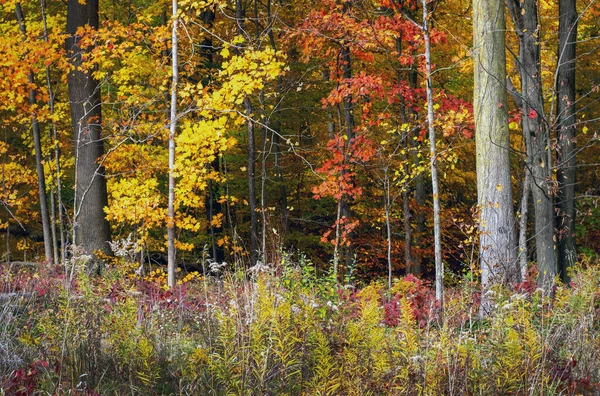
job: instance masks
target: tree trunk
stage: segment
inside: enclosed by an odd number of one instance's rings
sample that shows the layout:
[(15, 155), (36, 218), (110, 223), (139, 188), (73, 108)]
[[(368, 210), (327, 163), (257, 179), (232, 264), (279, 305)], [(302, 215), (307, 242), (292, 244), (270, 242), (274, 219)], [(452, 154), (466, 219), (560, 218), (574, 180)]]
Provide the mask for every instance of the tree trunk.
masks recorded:
[[(402, 187), (403, 211), (404, 239), (404, 250), (405, 274), (412, 273), (413, 258), (412, 249), (413, 237), (412, 232), (411, 221), (413, 216), (410, 210), (410, 193), (409, 186), (410, 182), (408, 179)], [(404, 176), (408, 177), (409, 172), (408, 155), (410, 146), (408, 128), (400, 128), (400, 123), (398, 123), (397, 128), (402, 141), (403, 148), (402, 157)], [(402, 123), (408, 125), (410, 122), (408, 115), (407, 103), (402, 95), (399, 96), (400, 109), (399, 109), (402, 119)], [(399, 55), (402, 51), (402, 34), (396, 38), (396, 50)], [(397, 81), (400, 86), (402, 80), (402, 66), (398, 64), (397, 75)], [(389, 229), (389, 208), (386, 214), (386, 225), (388, 225), (388, 239), (391, 238), (391, 233)], [(385, 178), (386, 188), (389, 188), (388, 173), (387, 165), (385, 171)], [(391, 250), (391, 241), (388, 240), (388, 250)], [(388, 252), (388, 261), (391, 257), (390, 251)], [(385, 190), (386, 196), (389, 195), (389, 191)]]
[[(251, 243), (250, 250), (250, 262), (251, 266), (255, 266), (257, 262), (259, 245), (258, 228), (258, 217), (256, 211), (256, 200), (255, 173), (256, 151), (254, 132), (255, 132), (255, 124), (252, 118), (253, 107), (249, 98), (245, 95), (244, 100), (244, 104), (247, 121), (247, 136), (248, 158), (247, 174), (248, 184), (248, 203), (250, 214), (250, 239)], [(242, 0), (236, 0), (236, 6), (235, 10), (236, 14), (237, 31), (238, 35), (244, 35), (244, 31), (243, 26), (245, 19)]]
[(261, 234), (261, 242), (262, 260), (263, 264), (267, 264), (267, 195), (267, 148), (269, 129), (268, 119), (265, 117), (264, 106), (264, 90), (261, 90), (260, 97), (262, 127), (261, 166), (261, 223), (262, 227)]
[(531, 178), (531, 174), (526, 165), (525, 170), (525, 175), (523, 183), (523, 190), (521, 200), (519, 223), (519, 252), (518, 254), (521, 278), (521, 282), (525, 280), (528, 272), (528, 257), (527, 238), (528, 206), (529, 204), (528, 199), (530, 194)]
[(568, 269), (573, 266), (577, 259), (575, 236), (575, 218), (576, 214), (575, 199), (576, 166), (575, 147), (575, 88), (577, 21), (576, 0), (559, 0), (559, 43), (556, 93), (558, 98), (557, 108), (558, 171), (557, 176), (559, 188), (557, 202), (558, 208), (557, 225), (559, 232), (558, 244), (559, 270), (562, 280), (567, 283), (569, 279)]
[[(412, 245), (413, 239), (411, 223), (412, 215), (410, 209), (410, 201), (409, 186), (407, 182), (403, 189), (402, 195), (403, 203), (403, 216), (405, 240), (405, 247), (404, 251), (405, 261), (405, 274), (412, 274), (414, 270), (413, 263)], [(407, 157), (405, 153), (402, 158), (405, 163), (404, 170), (406, 176), (408, 173)], [(407, 144), (407, 137), (404, 144)]]
[[(267, 253), (267, 167), (268, 151), (267, 153), (268, 137), (270, 134), (269, 118), (266, 117), (265, 102), (264, 88), (262, 88), (259, 94), (261, 133), (261, 199), (260, 203), (261, 217), (261, 245), (262, 263), (266, 265), (268, 260)], [(259, 14), (258, 8), (258, 0), (254, 0), (254, 16), (256, 24), (256, 46), (259, 47), (260, 39)], [(267, 34), (274, 50), (276, 50), (274, 43), (274, 38), (271, 33), (270, 2), (267, 0)]]
[[(392, 255), (392, 240), (391, 223), (390, 214), (392, 201), (390, 191), (390, 179), (388, 166), (386, 163), (384, 170), (384, 200), (385, 218), (386, 226), (387, 248), (388, 276), (388, 291), (391, 291), (392, 283), (392, 272), (393, 268)], [(410, 258), (410, 249), (408, 249), (408, 254)], [(407, 261), (407, 265), (409, 265), (411, 261)], [(406, 211), (404, 212), (405, 218), (407, 213)], [(410, 223), (408, 223), (408, 227), (410, 228)], [(405, 205), (405, 210), (407, 206)]]
[[(34, 145), (37, 178), (38, 182), (38, 193), (40, 205), (40, 214), (42, 222), (44, 246), (45, 260), (50, 262), (53, 261), (52, 242), (52, 238), (48, 210), (44, 170), (42, 162), (42, 154), (40, 128), (36, 114), (32, 111), (32, 129)], [(23, 37), (22, 40), (25, 41), (27, 37), (25, 21), (20, 3), (16, 3), (15, 8), (17, 20)], [(33, 71), (30, 70), (28, 74), (28, 81), (32, 86), (29, 90), (29, 102), (32, 107), (36, 105), (36, 90), (32, 87), (36, 86)]]
[(428, 11), (427, 0), (422, 0), (423, 14), (423, 27), (425, 46), (426, 70), (428, 121), (428, 126), (430, 145), (430, 161), (433, 201), (434, 231), (434, 242), (436, 298), (440, 311), (443, 311), (443, 295), (444, 291), (443, 280), (443, 266), (441, 246), (441, 233), (439, 187), (437, 168), (436, 139), (434, 124), (434, 105), (433, 98), (432, 77), (429, 23), (429, 15)]
[(281, 145), (280, 141), (281, 123), (278, 119), (273, 124), (274, 131), (272, 135), (273, 136), (274, 156), (274, 166), (277, 179), (277, 183), (279, 186), (279, 198), (278, 202), (282, 218), (282, 226), (283, 236), (287, 232), (289, 223), (289, 216), (287, 200), (287, 190), (285, 185), (283, 172), (281, 164)]
[[(426, 191), (425, 178), (423, 172), (419, 172), (414, 179), (414, 197), (416, 206), (415, 221), (414, 242), (413, 247), (419, 250), (423, 250), (423, 236), (426, 230), (425, 221), (425, 214), (423, 209), (425, 205)], [(423, 258), (421, 252), (415, 252), (413, 248), (412, 260), (412, 274), (417, 275), (422, 275), (422, 262)], [(415, 138), (411, 138), (410, 134), (412, 150), (412, 159), (413, 167), (420, 167), (420, 157), (418, 154), (420, 147), (419, 141)], [(411, 89), (418, 89), (418, 72), (413, 66), (409, 72), (409, 84)], [(410, 112), (414, 122), (418, 116), (416, 111), (411, 108)]]
[[(280, 148), (280, 142), (281, 124), (279, 110), (280, 99), (283, 93), (283, 80), (281, 76), (278, 76), (277, 93), (275, 99), (276, 103), (275, 108), (274, 120), (272, 124), (272, 137), (274, 153), (274, 166), (277, 179), (277, 183), (279, 186), (279, 203), (282, 220), (283, 236), (287, 232), (288, 226), (288, 220), (287, 193), (284, 181), (280, 158), (281, 151)], [(272, 49), (277, 51), (277, 48), (274, 34), (272, 29), (275, 20), (271, 11), (271, 0), (267, 0), (267, 15), (269, 26), (268, 35)]]
[(504, 9), (504, 3), (500, 0), (474, 0), (473, 10), (474, 28), (474, 112), (476, 135), (476, 164), (478, 201), (480, 213), (480, 258), (483, 287), (481, 313), (486, 316), (493, 307), (486, 292), (494, 283), (503, 283), (517, 281), (519, 274), (517, 265), (516, 242), (514, 226), (514, 214), (510, 174), (509, 139), (506, 88), (504, 84), (506, 78), (505, 33), (506, 27)]
[(527, 157), (527, 171), (531, 173), (531, 189), (532, 193), (535, 219), (535, 235), (537, 262), (539, 272), (538, 283), (545, 285), (551, 283), (557, 273), (557, 268), (554, 232), (554, 220), (553, 201), (551, 189), (551, 167), (547, 128), (545, 128), (542, 89), (539, 35), (539, 28), (537, 10), (537, 4), (535, 0), (507, 0), (519, 41), (519, 69), (521, 80), (521, 104), (523, 133), (526, 141)]
[[(54, 120), (52, 122), (51, 140), (53, 141), (54, 151), (53, 151), (56, 168), (56, 204), (58, 208), (58, 218), (60, 245), (60, 263), (65, 264), (65, 253), (66, 243), (64, 229), (64, 220), (63, 211), (60, 154), (58, 139), (57, 126)], [(51, 115), (54, 115), (54, 93), (52, 87), (50, 75), (50, 66), (46, 66), (45, 70), (46, 78), (46, 82), (48, 93), (48, 104)], [(48, 35), (46, 13), (46, 0), (41, 0), (41, 7), (43, 26), (43, 37), (45, 42), (48, 43)], [(56, 263), (58, 263), (58, 248), (54, 246), (55, 252), (54, 252)], [(54, 203), (52, 203), (52, 208), (54, 212)], [(55, 215), (53, 214), (54, 221), (56, 221)], [(53, 239), (56, 241), (56, 237), (53, 235)], [(53, 227), (56, 228), (56, 223)], [(54, 229), (53, 234), (56, 232)]]
[(89, 52), (91, 48), (81, 48), (78, 44), (80, 37), (75, 34), (78, 28), (88, 25), (93, 28), (98, 28), (98, 0), (88, 0), (84, 2), (69, 0), (67, 14), (67, 31), (70, 35), (66, 40), (66, 47), (73, 69), (67, 76), (76, 162), (75, 169), (75, 192), (73, 225), (74, 243), (82, 247), (87, 254), (92, 254), (98, 250), (109, 255), (110, 228), (105, 216), (104, 207), (108, 206), (107, 190), (103, 164), (104, 146), (101, 136), (102, 125), (100, 91), (99, 83), (92, 77), (91, 71), (82, 70), (82, 54)]
[[(218, 227), (212, 224), (213, 220), (217, 214), (222, 213), (222, 206), (219, 200), (219, 184), (210, 178), (208, 181), (208, 193), (205, 202), (205, 206), (207, 209), (207, 232), (210, 237), (211, 242), (210, 253), (211, 258), (217, 262), (222, 262), (224, 259), (224, 252), (223, 247), (218, 245), (218, 236), (223, 232), (223, 227)], [(203, 40), (201, 44), (201, 52), (205, 59), (205, 67), (209, 69), (213, 68), (215, 51), (211, 35), (207, 35)], [(211, 30), (213, 26), (215, 18), (214, 5), (202, 11), (201, 16), (202, 21), (207, 30)], [(218, 157), (210, 163), (210, 167), (213, 172), (219, 172), (219, 168), (220, 158)], [(210, 82), (208, 80), (202, 84), (206, 85)]]
[(167, 224), (168, 238), (168, 287), (172, 289), (175, 285), (176, 260), (175, 239), (175, 211), (174, 207), (175, 191), (175, 180), (174, 176), (175, 160), (175, 139), (177, 119), (177, 96), (178, 74), (178, 40), (177, 29), (178, 25), (177, 14), (178, 5), (177, 0), (172, 0), (172, 16), (173, 20), (172, 33), (172, 77), (171, 92), (170, 115), (170, 127), (168, 144), (169, 146), (169, 164), (168, 187), (168, 220)]
[(259, 244), (258, 229), (258, 217), (256, 211), (256, 201), (255, 172), (256, 152), (254, 132), (255, 132), (255, 124), (251, 117), (253, 109), (249, 98), (246, 96), (244, 99), (244, 104), (247, 118), (248, 163), (247, 169), (248, 185), (248, 203), (250, 214), (250, 227), (251, 249), (250, 255), (251, 261), (251, 266), (257, 265)]
[[(346, 145), (345, 149), (346, 163), (348, 163), (349, 148), (355, 136), (354, 130), (355, 126), (353, 111), (352, 96), (348, 94), (344, 97), (343, 106), (343, 111), (346, 139)], [(344, 79), (349, 80), (352, 76), (351, 54), (349, 46), (343, 46), (341, 53), (341, 66)], [(348, 222), (352, 215), (350, 197), (346, 195), (342, 200), (341, 214), (344, 225)], [(353, 260), (353, 247), (347, 240), (345, 244), (345, 259), (346, 271), (351, 268)], [(346, 232), (346, 238), (351, 241), (352, 235)]]

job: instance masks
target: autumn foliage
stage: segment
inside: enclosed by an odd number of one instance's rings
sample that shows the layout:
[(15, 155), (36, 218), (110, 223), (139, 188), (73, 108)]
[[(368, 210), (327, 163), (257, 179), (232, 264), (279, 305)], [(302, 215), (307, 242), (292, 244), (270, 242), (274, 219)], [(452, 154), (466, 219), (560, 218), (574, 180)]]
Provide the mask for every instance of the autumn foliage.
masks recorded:
[[(521, 30), (509, 19), (506, 35), (508, 111), (510, 186), (492, 184), (492, 191), (511, 191), (516, 214), (507, 233), (522, 234), (520, 283), (489, 289), (497, 311), (487, 319), (479, 317), (481, 267), (479, 262), (482, 206), (477, 204), (476, 145), (473, 68), (472, 8), (469, 2), (448, 1), (350, 0), (179, 0), (177, 16), (170, 18), (170, 1), (99, 2), (98, 27), (85, 24), (67, 34), (68, 5), (93, 6), (96, 0), (0, 0), (0, 386), (10, 394), (106, 394), (130, 392), (205, 394), (524, 394), (529, 392), (574, 394), (598, 391), (597, 258), (600, 247), (598, 148), (599, 100), (598, 3), (577, 0), (577, 50), (574, 110), (572, 156), (566, 159), (557, 109), (559, 98), (559, 1), (534, 1), (539, 24), (534, 33), (539, 52), (540, 109), (532, 109), (524, 100)], [(554, 239), (547, 250), (575, 235), (577, 270), (543, 292), (538, 287), (535, 203), (523, 198), (537, 194), (552, 202), (546, 230)], [(80, 207), (95, 180), (106, 182), (106, 199), (98, 210), (111, 228), (105, 251), (86, 251), (76, 244)], [(438, 171), (444, 296), (436, 302), (432, 286), (435, 269), (432, 163)], [(78, 150), (92, 129), (101, 134), (95, 142), (104, 154), (89, 161), (92, 183), (81, 187)], [(175, 93), (174, 217), (169, 216), (169, 154), (171, 91)], [(72, 100), (74, 75), (96, 84), (99, 103)], [(175, 230), (177, 286), (167, 287), (167, 228)], [(573, 230), (566, 226), (561, 196), (565, 186), (574, 186)], [(426, 68), (423, 4), (427, 6), (432, 72)], [(176, 19), (179, 62), (173, 69), (172, 28)], [(431, 156), (428, 111), (433, 110), (434, 152)], [(532, 135), (547, 133), (535, 144), (544, 152), (532, 154)], [(94, 116), (73, 119), (73, 105)], [(545, 175), (524, 187), (533, 168)], [(533, 134), (523, 134), (528, 121), (540, 126)], [(432, 105), (427, 104), (427, 77), (431, 77)], [(173, 70), (178, 70), (179, 83), (172, 88)], [(566, 170), (574, 171), (575, 180), (565, 179)], [(78, 53), (66, 47), (74, 39)], [(52, 230), (43, 228), (47, 216)]]

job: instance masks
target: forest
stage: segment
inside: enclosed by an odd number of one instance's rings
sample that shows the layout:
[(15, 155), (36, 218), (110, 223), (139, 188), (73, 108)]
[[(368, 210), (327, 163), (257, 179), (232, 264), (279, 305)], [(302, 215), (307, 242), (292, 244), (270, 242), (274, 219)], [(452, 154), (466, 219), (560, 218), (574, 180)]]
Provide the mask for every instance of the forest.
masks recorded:
[(595, 0), (127, 0), (0, 0), (0, 247), (0, 395), (239, 394), (349, 395), (426, 394), (595, 394), (600, 392), (600, 183), (600, 4)]

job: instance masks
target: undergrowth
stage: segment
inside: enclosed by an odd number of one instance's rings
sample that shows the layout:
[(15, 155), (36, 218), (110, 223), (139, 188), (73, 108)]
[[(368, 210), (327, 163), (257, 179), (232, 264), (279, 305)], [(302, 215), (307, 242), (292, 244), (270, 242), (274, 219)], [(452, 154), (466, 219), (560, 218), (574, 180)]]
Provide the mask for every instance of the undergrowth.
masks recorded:
[(529, 281), (509, 289), (498, 287), (490, 291), (495, 302), (494, 314), (484, 319), (478, 318), (478, 288), (466, 278), (446, 293), (443, 317), (437, 315), (430, 285), (412, 276), (397, 279), (389, 292), (381, 281), (360, 288), (340, 285), (330, 277), (318, 277), (309, 259), (284, 256), (279, 265), (249, 272), (207, 265), (205, 274), (181, 273), (177, 287), (171, 291), (164, 288), (165, 276), (161, 269), (144, 272), (122, 259), (113, 263), (101, 277), (89, 277), (75, 261), (67, 268), (43, 266), (36, 268), (2, 267), (0, 274), (0, 383), (3, 394), (115, 395), (128, 394), (239, 395), (419, 395), (592, 394), (600, 392), (600, 266), (583, 263), (574, 270), (570, 286), (557, 285), (549, 297)]

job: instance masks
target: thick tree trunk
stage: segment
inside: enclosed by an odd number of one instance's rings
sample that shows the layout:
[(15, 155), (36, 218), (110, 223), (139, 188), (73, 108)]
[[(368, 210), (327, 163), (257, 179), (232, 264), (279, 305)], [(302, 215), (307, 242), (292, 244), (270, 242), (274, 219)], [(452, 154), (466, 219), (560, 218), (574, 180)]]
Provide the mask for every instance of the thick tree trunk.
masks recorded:
[[(40, 205), (40, 213), (42, 224), (44, 244), (45, 261), (53, 261), (52, 242), (52, 238), (48, 210), (44, 170), (42, 162), (42, 154), (40, 130), (39, 122), (35, 113), (32, 113), (32, 128), (35, 156), (38, 185), (38, 193)], [(16, 3), (15, 8), (19, 27), (23, 36), (23, 41), (27, 39), (26, 27), (22, 10), (20, 3)], [(33, 71), (30, 70), (28, 74), (28, 81), (32, 86), (29, 91), (29, 102), (32, 107), (36, 105), (36, 90), (32, 87), (36, 85)]]
[(519, 41), (519, 69), (521, 80), (521, 104), (523, 133), (526, 141), (527, 157), (527, 171), (531, 173), (531, 189), (532, 193), (535, 219), (535, 235), (537, 262), (539, 272), (538, 283), (548, 285), (557, 273), (556, 251), (555, 244), (553, 199), (551, 189), (551, 174), (550, 154), (548, 140), (548, 132), (543, 121), (544, 113), (542, 94), (542, 88), (538, 17), (537, 12), (537, 2), (533, 0), (507, 0)]
[(89, 52), (90, 48), (81, 48), (78, 43), (80, 37), (76, 35), (77, 28), (88, 25), (93, 28), (98, 28), (98, 0), (88, 0), (84, 2), (69, 0), (67, 14), (67, 31), (70, 35), (66, 40), (66, 47), (73, 69), (67, 76), (68, 82), (75, 156), (76, 161), (75, 170), (76, 176), (73, 227), (74, 243), (82, 247), (88, 255), (98, 250), (109, 255), (110, 228), (105, 216), (104, 209), (108, 204), (106, 183), (103, 164), (104, 146), (101, 136), (102, 125), (100, 91), (99, 83), (92, 77), (91, 71), (82, 70), (82, 54)]
[(572, 267), (577, 259), (575, 236), (575, 218), (576, 214), (575, 199), (576, 166), (575, 149), (575, 86), (577, 23), (576, 0), (559, 0), (559, 44), (556, 95), (557, 93), (557, 115), (558, 171), (557, 176), (559, 188), (557, 201), (558, 209), (557, 226), (559, 231), (558, 240), (559, 272), (564, 283), (569, 281), (568, 269)]
[(177, 32), (178, 24), (177, 15), (178, 5), (177, 0), (172, 0), (172, 15), (173, 21), (171, 41), (172, 39), (172, 52), (171, 56), (172, 62), (172, 78), (171, 91), (170, 114), (170, 126), (168, 143), (169, 159), (168, 190), (168, 220), (167, 224), (168, 252), (168, 284), (169, 288), (175, 287), (176, 260), (175, 237), (175, 210), (174, 206), (175, 194), (175, 179), (174, 175), (175, 161), (175, 139), (177, 123), (177, 97), (178, 75), (178, 37)]
[(476, 162), (478, 201), (480, 213), (480, 257), (483, 289), (481, 311), (484, 316), (492, 309), (491, 302), (486, 292), (492, 284), (518, 281), (519, 273), (517, 262), (516, 241), (514, 225), (514, 214), (510, 174), (509, 139), (506, 88), (504, 84), (506, 77), (505, 36), (506, 27), (504, 9), (504, 3), (500, 0), (474, 0), (473, 10), (474, 28), (474, 111), (476, 134)]
[(422, 0), (423, 14), (423, 27), (425, 46), (427, 95), (428, 121), (428, 128), (430, 144), (430, 164), (431, 172), (434, 227), (434, 246), (435, 270), (436, 300), (438, 304), (438, 308), (443, 312), (443, 295), (444, 291), (443, 280), (443, 266), (441, 246), (441, 233), (439, 187), (437, 168), (436, 136), (434, 126), (434, 105), (433, 98), (431, 57), (429, 23), (429, 15), (428, 11), (427, 0)]

